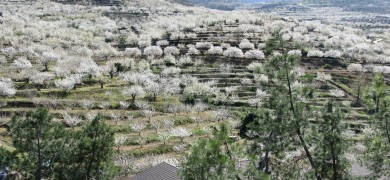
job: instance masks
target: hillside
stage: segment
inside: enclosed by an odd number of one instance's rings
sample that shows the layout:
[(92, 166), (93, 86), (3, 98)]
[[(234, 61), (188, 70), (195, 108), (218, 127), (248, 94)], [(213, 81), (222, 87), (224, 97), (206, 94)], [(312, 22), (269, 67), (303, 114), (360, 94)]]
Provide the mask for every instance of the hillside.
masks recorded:
[[(187, 6), (164, 0), (127, 1), (122, 3), (103, 2), (95, 4), (66, 2), (60, 3), (42, 0), (27, 5), (16, 2), (1, 2), (0, 61), (0, 97), (0, 127), (12, 127), (11, 118), (14, 114), (23, 115), (40, 107), (47, 108), (54, 117), (54, 122), (61, 124), (69, 131), (81, 131), (98, 113), (115, 132), (115, 152), (112, 158), (115, 165), (121, 169), (116, 175), (116, 179), (127, 179), (151, 166), (163, 161), (179, 166), (187, 154), (199, 139), (209, 139), (215, 136), (213, 129), (223, 121), (232, 129), (229, 136), (238, 141), (231, 144), (244, 146), (254, 141), (243, 134), (245, 120), (252, 113), (257, 113), (268, 108), (266, 100), (276, 86), (283, 88), (284, 80), (279, 80), (276, 72), (284, 68), (265, 69), (271, 68), (273, 59), (290, 56), (296, 58), (297, 62), (286, 74), (294, 74), (294, 97), (309, 107), (307, 120), (303, 123), (304, 138), (315, 138), (316, 125), (321, 123), (317, 115), (329, 101), (338, 103), (345, 117), (341, 123), (348, 135), (346, 141), (359, 145), (366, 137), (365, 131), (374, 127), (372, 111), (369, 100), (362, 100), (362, 89), (371, 86), (375, 73), (383, 74), (385, 84), (389, 84), (390, 43), (361, 29), (328, 22), (298, 20), (273, 14), (242, 10), (238, 11), (223, 11), (194, 6)], [(274, 165), (278, 178), (286, 175), (276, 170), (289, 169), (295, 162), (304, 166), (309, 164), (305, 159), (304, 151), (295, 143), (292, 148), (285, 148), (285, 157), (272, 155)], [(0, 128), (0, 146), (13, 149), (13, 134), (6, 128)], [(316, 91), (308, 98), (298, 95), (306, 85)], [(362, 153), (352, 145), (345, 153), (359, 157)], [(288, 134), (283, 142), (294, 142), (299, 141), (295, 135)], [(347, 163), (357, 165), (356, 159), (350, 158)], [(237, 161), (252, 158), (237, 155)], [(318, 146), (312, 145), (310, 151), (314, 152)], [(389, 33), (382, 33), (381, 37), (389, 37)], [(303, 168), (298, 172), (303, 173), (307, 170)]]

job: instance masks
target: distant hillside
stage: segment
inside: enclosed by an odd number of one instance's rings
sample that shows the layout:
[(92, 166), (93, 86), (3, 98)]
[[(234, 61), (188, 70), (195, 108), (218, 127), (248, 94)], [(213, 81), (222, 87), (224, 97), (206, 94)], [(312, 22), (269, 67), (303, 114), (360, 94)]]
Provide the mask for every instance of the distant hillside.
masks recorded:
[(375, 13), (390, 14), (390, 1), (388, 0), (304, 0), (304, 2), (310, 4), (314, 4), (324, 6), (337, 7), (341, 7), (348, 11), (367, 12), (371, 13)]
[(51, 0), (55, 2), (65, 3), (74, 4), (91, 5), (100, 5), (109, 6), (120, 5), (122, 2), (122, 0)]
[(214, 9), (227, 10), (233, 10), (238, 8), (242, 6), (240, 5), (251, 3), (265, 3), (284, 2), (295, 2), (300, 0), (174, 0), (177, 2), (195, 5), (203, 6)]

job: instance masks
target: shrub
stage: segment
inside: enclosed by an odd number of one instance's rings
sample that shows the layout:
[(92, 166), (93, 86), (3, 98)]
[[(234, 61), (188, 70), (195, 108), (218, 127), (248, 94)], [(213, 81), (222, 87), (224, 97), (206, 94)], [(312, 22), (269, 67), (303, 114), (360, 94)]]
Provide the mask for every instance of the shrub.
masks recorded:
[(130, 156), (138, 157), (142, 157), (148, 155), (157, 155), (169, 153), (174, 151), (172, 146), (161, 146), (150, 149), (135, 149), (130, 152), (129, 153)]
[(192, 134), (195, 136), (200, 136), (206, 134), (206, 133), (203, 129), (199, 128), (196, 128), (192, 130)]
[(326, 64), (322, 67), (325, 69), (332, 69), (333, 67), (333, 66), (329, 64)]
[(186, 95), (185, 101), (184, 99), (185, 104), (190, 104), (194, 105), (195, 103), (195, 98), (193, 96), (189, 95), (187, 97)]
[(193, 119), (189, 117), (185, 116), (186, 117), (182, 117), (174, 119), (174, 125), (176, 126), (189, 124), (194, 123)]

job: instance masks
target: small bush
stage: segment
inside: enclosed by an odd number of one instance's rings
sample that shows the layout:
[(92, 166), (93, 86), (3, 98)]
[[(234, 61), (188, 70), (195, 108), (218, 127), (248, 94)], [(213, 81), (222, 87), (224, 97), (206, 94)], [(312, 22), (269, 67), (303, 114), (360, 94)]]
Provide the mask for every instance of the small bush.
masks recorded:
[(171, 146), (161, 146), (151, 149), (137, 149), (133, 150), (130, 152), (129, 153), (130, 156), (139, 157), (145, 156), (148, 155), (159, 155), (168, 153), (173, 152), (173, 147)]
[(200, 136), (206, 134), (206, 133), (203, 129), (199, 128), (196, 128), (192, 130), (192, 134), (195, 136)]
[(333, 67), (333, 66), (329, 64), (326, 64), (322, 67), (325, 69), (332, 69)]
[(321, 85), (319, 88), (319, 89), (324, 90), (328, 90), (332, 89), (331, 86), (327, 85), (323, 84), (325, 85)]
[(174, 119), (174, 125), (176, 126), (189, 124), (194, 123), (192, 119), (192, 118), (185, 116), (186, 117), (182, 117)]
[(113, 127), (116, 133), (131, 133), (132, 132), (131, 128), (127, 127), (129, 126), (124, 126), (118, 125)]
[(159, 136), (156, 134), (151, 134), (153, 135), (149, 135), (146, 140), (146, 143), (150, 143), (159, 142)]
[(190, 104), (194, 105), (195, 103), (195, 98), (192, 96), (188, 96), (186, 97), (184, 102), (186, 103), (184, 104)]
[(345, 77), (341, 78), (340, 77), (339, 81), (344, 84), (350, 84), (351, 82), (351, 80), (347, 78), (343, 78)]

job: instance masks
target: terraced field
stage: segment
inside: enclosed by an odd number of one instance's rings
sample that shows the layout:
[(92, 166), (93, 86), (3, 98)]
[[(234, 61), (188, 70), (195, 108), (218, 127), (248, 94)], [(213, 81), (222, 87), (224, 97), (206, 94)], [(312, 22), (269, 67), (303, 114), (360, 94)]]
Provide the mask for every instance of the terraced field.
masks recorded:
[[(9, 78), (16, 90), (16, 94), (0, 94), (0, 146), (12, 149), (11, 115), (23, 115), (40, 107), (46, 107), (55, 117), (54, 121), (61, 123), (70, 131), (78, 131), (98, 114), (102, 115), (105, 122), (115, 130), (115, 163), (124, 169), (119, 178), (130, 177), (148, 167), (163, 161), (167, 161), (178, 166), (197, 140), (211, 138), (213, 130), (221, 122), (227, 122), (232, 129), (230, 138), (242, 145), (252, 141), (239, 138), (242, 124), (247, 115), (258, 109), (252, 100), (258, 98), (258, 91), (277, 85), (274, 80), (266, 78), (267, 83), (259, 83), (259, 75), (250, 67), (266, 65), (273, 57), (299, 51), (300, 65), (309, 80), (309, 86), (315, 89), (314, 98), (308, 101), (314, 112), (320, 111), (328, 101), (332, 100), (340, 103), (346, 116), (342, 124), (354, 133), (348, 139), (355, 144), (366, 138), (362, 130), (372, 126), (372, 119), (364, 101), (361, 106), (353, 106), (358, 95), (357, 84), (361, 84), (363, 89), (370, 86), (375, 72), (383, 73), (387, 85), (389, 81), (387, 66), (389, 61), (386, 42), (374, 43), (358, 30), (308, 22), (251, 12), (234, 12), (235, 18), (229, 18), (230, 12), (214, 11), (183, 6), (170, 9), (168, 3), (160, 9), (156, 7), (145, 8), (155, 12), (141, 18), (131, 17), (122, 11), (115, 13), (115, 7), (66, 5), (43, 1), (34, 5), (37, 12), (32, 13), (19, 3), (6, 3), (8, 11), (1, 20), (13, 28), (0, 35), (0, 77)], [(29, 22), (30, 18), (48, 26), (40, 30), (46, 34), (34, 33), (38, 28)], [(362, 65), (367, 71), (359, 73), (347, 69), (351, 63)], [(28, 18), (21, 20), (31, 30), (25, 30), (12, 20), (12, 16), (22, 19), (23, 14)], [(57, 30), (49, 26), (58, 21), (61, 27), (75, 34), (68, 34), (61, 30)], [(180, 15), (199, 17), (195, 25), (183, 19)], [(77, 7), (82, 18), (72, 15), (73, 7)], [(285, 39), (284, 47), (276, 47), (279, 39)], [(217, 17), (208, 17), (202, 12), (210, 12)], [(137, 18), (138, 24), (131, 24), (131, 18)], [(318, 124), (317, 119), (311, 118), (309, 123)], [(322, 81), (320, 75), (332, 77)], [(50, 59), (47, 64), (42, 64), (42, 59)], [(36, 81), (40, 74), (44, 80)], [(210, 50), (219, 47), (216, 53)], [(276, 31), (281, 34), (278, 40)], [(49, 10), (51, 6), (55, 6), (54, 10)], [(320, 55), (311, 55), (320, 51)]]

